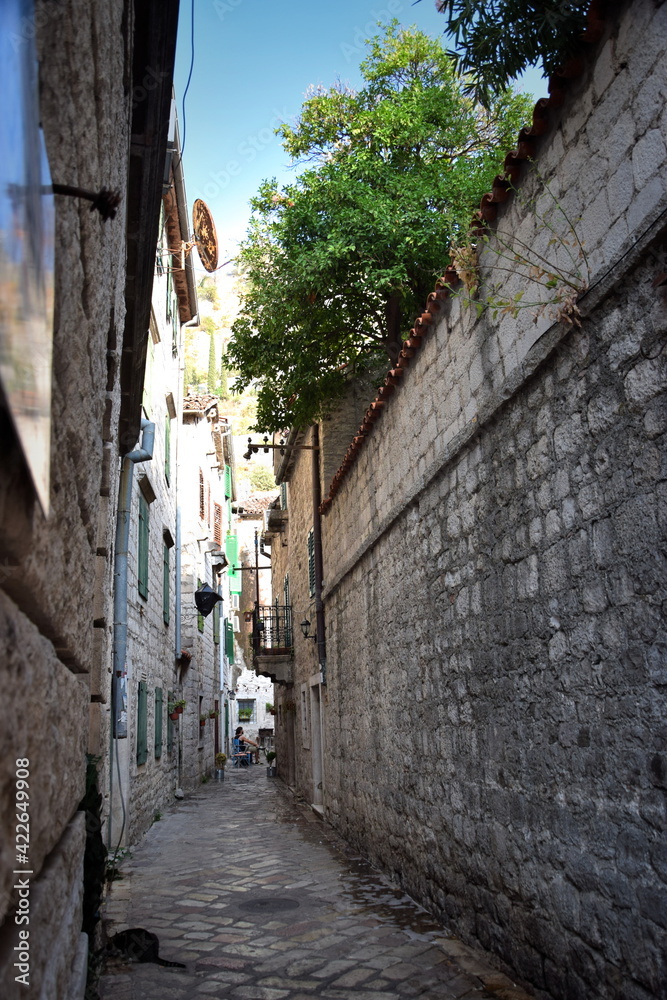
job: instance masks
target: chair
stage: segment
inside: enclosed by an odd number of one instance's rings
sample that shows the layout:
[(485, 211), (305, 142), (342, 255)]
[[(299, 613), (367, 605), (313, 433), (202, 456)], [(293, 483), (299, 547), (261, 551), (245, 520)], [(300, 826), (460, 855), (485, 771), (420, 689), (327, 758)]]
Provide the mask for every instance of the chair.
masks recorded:
[(250, 752), (246, 750), (242, 751), (240, 747), (240, 742), (238, 738), (233, 738), (232, 743), (232, 759), (234, 767), (246, 767), (251, 763), (252, 757)]

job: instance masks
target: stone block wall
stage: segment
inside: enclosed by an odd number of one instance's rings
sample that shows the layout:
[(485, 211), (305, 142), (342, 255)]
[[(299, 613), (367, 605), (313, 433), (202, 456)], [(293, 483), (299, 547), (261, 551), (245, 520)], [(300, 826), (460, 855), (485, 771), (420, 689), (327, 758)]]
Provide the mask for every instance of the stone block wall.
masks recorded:
[[(2, 671), (8, 707), (2, 738), (0, 777), (2, 863), (0, 869), (0, 979), (2, 996), (67, 997), (81, 940), (84, 835), (82, 817), (76, 812), (84, 792), (90, 697), (94, 694), (95, 753), (109, 745), (99, 708), (108, 676), (110, 640), (109, 585), (118, 472), (116, 430), (120, 405), (119, 368), (125, 317), (125, 226), (122, 206), (115, 220), (104, 223), (88, 202), (57, 196), (55, 220), (55, 309), (53, 343), (50, 466), (50, 509), (47, 517), (40, 509), (3, 410), (0, 492), (1, 620)], [(97, 190), (103, 188), (127, 190), (130, 109), (125, 85), (131, 66), (125, 3), (107, 0), (91, 5), (78, 0), (36, 1), (34, 18), (25, 18), (17, 46), (36, 38), (39, 61), (40, 112), (53, 182)], [(15, 761), (29, 759), (30, 869), (30, 987), (15, 983), (16, 907), (20, 901), (12, 872), (17, 866), (13, 849), (16, 839)]]
[[(306, 801), (313, 802), (311, 721), (310, 716), (310, 680), (318, 671), (316, 643), (303, 637), (299, 623), (306, 618), (311, 622), (310, 633), (314, 634), (316, 629), (315, 602), (309, 591), (308, 548), (308, 534), (314, 525), (312, 451), (298, 451), (288, 487), (288, 524), (286, 530), (288, 546), (282, 547), (280, 536), (271, 546), (273, 593), (281, 598), (284, 577), (288, 573), (294, 634), (293, 639), (295, 655), (292, 672), (292, 685), (276, 685), (276, 763), (279, 775), (297, 790)], [(323, 434), (322, 455), (340, 452), (341, 438), (336, 436), (336, 422), (332, 421)], [(355, 414), (356, 403), (353, 397), (342, 409), (343, 426), (348, 427), (350, 414)], [(312, 429), (303, 437), (303, 443), (309, 445), (313, 443)]]
[[(144, 391), (144, 414), (156, 425), (152, 460), (134, 466), (128, 560), (127, 653), (128, 687), (128, 733), (124, 782), (126, 805), (124, 844), (136, 843), (173, 796), (178, 784), (178, 722), (172, 726), (167, 714), (169, 691), (174, 692), (174, 700), (179, 699), (175, 643), (176, 608), (175, 603), (176, 558), (176, 467), (178, 424), (168, 407), (179, 394), (179, 357), (172, 347), (172, 326), (164, 317), (167, 294), (172, 294), (171, 308), (176, 309), (175, 295), (168, 292), (166, 277), (156, 278), (154, 287), (149, 362)], [(147, 597), (142, 597), (138, 588), (139, 508), (140, 496), (148, 501), (148, 566)], [(144, 764), (137, 764), (137, 711), (139, 682), (146, 682), (148, 690), (147, 735), (148, 758)], [(165, 624), (163, 611), (165, 542), (169, 543), (169, 621)], [(156, 756), (155, 735), (157, 725), (155, 695), (156, 688), (162, 691), (162, 742)], [(168, 464), (166, 453), (166, 424), (170, 417), (170, 455)], [(116, 801), (116, 830), (122, 821)]]
[[(202, 729), (199, 724), (199, 716), (213, 710), (217, 701), (221, 715), (217, 720), (220, 748), (224, 752), (223, 738), (224, 715), (220, 686), (220, 645), (224, 641), (222, 616), (220, 622), (220, 644), (214, 642), (213, 613), (203, 619), (203, 631), (199, 630), (194, 595), (199, 579), (216, 588), (217, 583), (212, 574), (213, 561), (209, 553), (220, 548), (214, 539), (213, 505), (216, 501), (224, 506), (224, 489), (219, 479), (217, 465), (213, 466), (207, 453), (212, 451), (211, 425), (203, 414), (194, 418), (186, 416), (180, 448), (182, 459), (178, 474), (183, 488), (179, 492), (183, 529), (182, 578), (182, 646), (193, 656), (188, 665), (181, 669), (181, 696), (188, 702), (178, 725), (181, 758), (180, 773), (181, 787), (186, 791), (195, 790), (214, 770), (216, 720), (208, 720)], [(205, 518), (200, 517), (199, 471), (204, 474)]]
[[(638, 1), (613, 30), (540, 151), (538, 165), (587, 243), (591, 291), (581, 300), (582, 330), (531, 315), (477, 320), (458, 299), (428, 336), (323, 520), (328, 657), (325, 807), (327, 817), (345, 836), (462, 936), (487, 947), (546, 999), (665, 997), (664, 935), (667, 921), (665, 712), (667, 635), (664, 626), (665, 469), (667, 300), (654, 280), (667, 269), (663, 214), (667, 200), (664, 107), (646, 101), (646, 87), (664, 86), (667, 7)], [(500, 215), (497, 227), (540, 241), (538, 228), (517, 200)], [(526, 190), (537, 194), (541, 180), (528, 174)], [(602, 191), (606, 205), (592, 210)]]

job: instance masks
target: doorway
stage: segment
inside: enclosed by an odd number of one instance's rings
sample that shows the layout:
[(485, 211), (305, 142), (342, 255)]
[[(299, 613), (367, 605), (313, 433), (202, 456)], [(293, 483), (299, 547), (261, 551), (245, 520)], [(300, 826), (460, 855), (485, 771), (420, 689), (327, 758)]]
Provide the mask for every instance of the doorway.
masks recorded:
[(311, 801), (313, 807), (318, 813), (323, 813), (324, 791), (323, 744), (322, 705), (320, 675), (318, 675), (311, 679), (310, 690), (311, 745), (312, 775), (313, 787)]

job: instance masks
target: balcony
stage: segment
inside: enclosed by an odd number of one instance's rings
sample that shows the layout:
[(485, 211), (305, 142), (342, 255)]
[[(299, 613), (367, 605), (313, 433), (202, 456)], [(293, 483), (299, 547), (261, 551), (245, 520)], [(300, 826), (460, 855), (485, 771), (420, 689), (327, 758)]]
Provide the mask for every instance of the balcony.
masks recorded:
[(291, 683), (292, 677), (293, 644), (292, 609), (288, 606), (276, 604), (256, 607), (253, 612), (253, 628), (252, 633), (253, 661), (257, 674), (268, 677), (276, 683)]
[(288, 511), (279, 507), (271, 506), (264, 513), (264, 534), (268, 536), (279, 534), (284, 531), (288, 521)]

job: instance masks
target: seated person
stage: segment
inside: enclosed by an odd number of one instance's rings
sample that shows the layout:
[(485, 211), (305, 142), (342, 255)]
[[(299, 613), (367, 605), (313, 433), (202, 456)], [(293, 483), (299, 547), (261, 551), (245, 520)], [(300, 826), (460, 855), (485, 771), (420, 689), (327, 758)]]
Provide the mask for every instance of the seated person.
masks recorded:
[(239, 741), (239, 749), (240, 753), (247, 752), (250, 760), (252, 753), (245, 744), (249, 744), (255, 748), (255, 763), (259, 763), (259, 749), (258, 744), (246, 737), (245, 738), (243, 727), (239, 726), (235, 732), (235, 737), (233, 737)]

